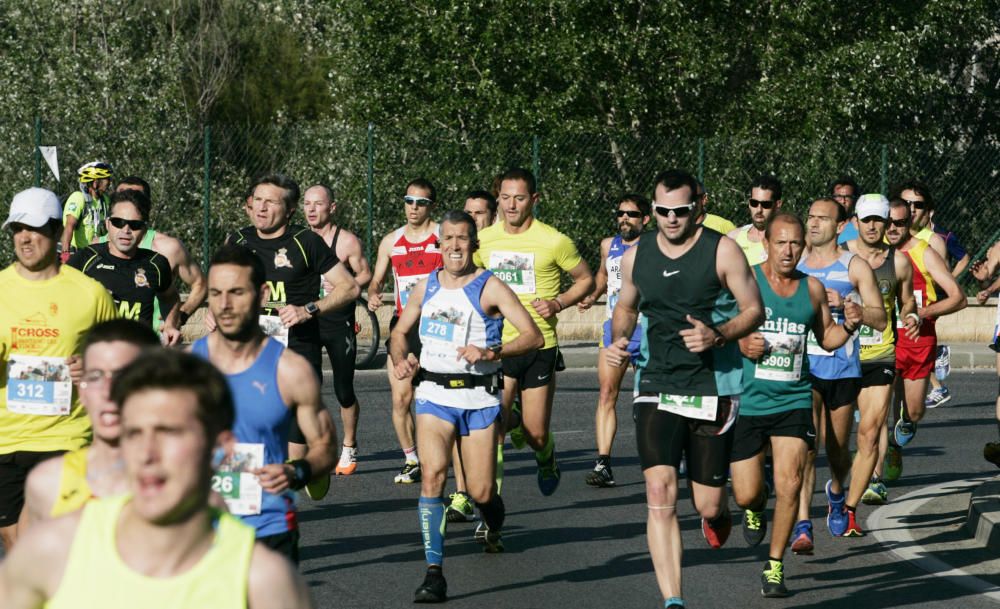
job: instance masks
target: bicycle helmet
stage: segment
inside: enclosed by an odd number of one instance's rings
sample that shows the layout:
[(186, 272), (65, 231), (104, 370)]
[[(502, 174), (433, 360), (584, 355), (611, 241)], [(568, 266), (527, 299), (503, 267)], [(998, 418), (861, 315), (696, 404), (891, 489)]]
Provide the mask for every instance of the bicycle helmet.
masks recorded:
[(111, 178), (113, 174), (112, 166), (109, 163), (101, 161), (93, 161), (82, 166), (78, 169), (79, 181), (81, 184), (88, 183), (101, 179)]

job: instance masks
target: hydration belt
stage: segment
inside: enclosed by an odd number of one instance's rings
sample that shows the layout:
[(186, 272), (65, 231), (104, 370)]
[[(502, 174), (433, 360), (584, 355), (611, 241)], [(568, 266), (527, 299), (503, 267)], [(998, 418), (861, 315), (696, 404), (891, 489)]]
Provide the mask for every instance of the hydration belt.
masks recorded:
[(469, 389), (479, 387), (485, 388), (488, 393), (495, 393), (503, 389), (503, 377), (501, 371), (488, 375), (466, 374), (457, 373), (455, 374), (437, 373), (424, 370), (419, 370), (417, 377), (417, 383), (425, 380), (448, 389)]

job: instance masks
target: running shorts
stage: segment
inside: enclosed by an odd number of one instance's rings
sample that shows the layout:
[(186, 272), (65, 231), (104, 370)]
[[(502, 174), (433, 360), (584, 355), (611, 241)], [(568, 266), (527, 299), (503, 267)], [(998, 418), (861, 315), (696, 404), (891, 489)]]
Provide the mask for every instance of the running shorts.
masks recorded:
[(837, 379), (823, 379), (810, 375), (813, 391), (819, 395), (824, 406), (829, 410), (835, 410), (841, 407), (854, 404), (861, 389), (861, 379), (856, 377)]
[(802, 439), (810, 451), (815, 449), (816, 432), (810, 403), (803, 407), (768, 415), (751, 416), (741, 415), (735, 424), (733, 433), (734, 437), (730, 461), (735, 462), (751, 458), (760, 453), (767, 445), (771, 437), (790, 437)]
[[(630, 339), (627, 350), (628, 350), (630, 358), (630, 362), (633, 366), (635, 365), (640, 353), (640, 346), (641, 342), (639, 337), (639, 333), (634, 333), (632, 338)], [(603, 323), (603, 336), (601, 346), (603, 348), (607, 348), (611, 342), (611, 320), (609, 319)]]
[(861, 366), (862, 377), (861, 378), (861, 388), (890, 385), (894, 382), (896, 371), (894, 362), (879, 362), (865, 363), (863, 362)]
[(552, 347), (510, 357), (502, 357), (501, 362), (504, 376), (516, 380), (520, 389), (529, 389), (543, 387), (552, 382), (552, 377), (556, 369), (558, 347)]
[(0, 527), (16, 525), (24, 504), (24, 490), (26, 479), (31, 470), (41, 462), (64, 453), (66, 451), (51, 451), (39, 452), (18, 451), (0, 455)]
[(467, 409), (445, 406), (426, 400), (415, 400), (415, 410), (417, 415), (423, 414), (432, 415), (453, 425), (460, 436), (468, 436), (470, 432), (485, 429), (502, 418), (500, 405), (477, 409)]
[(933, 371), (935, 362), (937, 342), (935, 337), (930, 336), (931, 340), (921, 340), (917, 342), (898, 342), (896, 349), (896, 368), (904, 380), (920, 380), (928, 378)]

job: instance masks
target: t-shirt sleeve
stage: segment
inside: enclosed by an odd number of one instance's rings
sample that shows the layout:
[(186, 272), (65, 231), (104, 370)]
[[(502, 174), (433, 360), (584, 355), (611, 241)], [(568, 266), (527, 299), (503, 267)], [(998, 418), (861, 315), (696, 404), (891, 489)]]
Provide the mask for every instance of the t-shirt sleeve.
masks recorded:
[(473, 258), (472, 259), (475, 266), (482, 268), (486, 268), (485, 263), (484, 265), (483, 259), (480, 253), (482, 251), (477, 249), (473, 254)]
[(948, 255), (956, 262), (964, 258), (967, 254), (966, 250), (959, 240), (957, 236), (954, 232), (949, 232), (946, 239), (946, 247)]
[(75, 218), (79, 218), (83, 211), (86, 202), (82, 193), (78, 192), (74, 192), (66, 199), (63, 210), (63, 215), (64, 223), (66, 218), (71, 216)]
[(574, 242), (566, 235), (559, 233), (554, 251), (554, 259), (558, 266), (564, 271), (569, 271), (579, 265), (582, 259)]
[(111, 319), (117, 318), (119, 316), (110, 292), (98, 284), (98, 288), (94, 290), (94, 296), (96, 300), (95, 307), (95, 323), (97, 323)]
[(311, 265), (320, 275), (324, 275), (340, 262), (331, 248), (327, 246), (324, 240), (313, 232), (309, 231), (299, 235), (299, 238), (307, 255), (309, 260), (315, 262)]
[(152, 263), (157, 267), (158, 271), (157, 275), (159, 279), (156, 289), (156, 293), (162, 293), (171, 287), (173, 283), (173, 276), (169, 265), (163, 256), (158, 255), (152, 259)]

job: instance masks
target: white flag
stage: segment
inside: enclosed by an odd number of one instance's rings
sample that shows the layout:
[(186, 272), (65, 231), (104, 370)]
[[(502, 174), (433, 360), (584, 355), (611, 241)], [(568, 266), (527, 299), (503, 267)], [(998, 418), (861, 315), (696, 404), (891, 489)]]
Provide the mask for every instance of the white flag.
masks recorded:
[(60, 178), (57, 155), (57, 148), (54, 146), (39, 146), (39, 151), (58, 182)]

